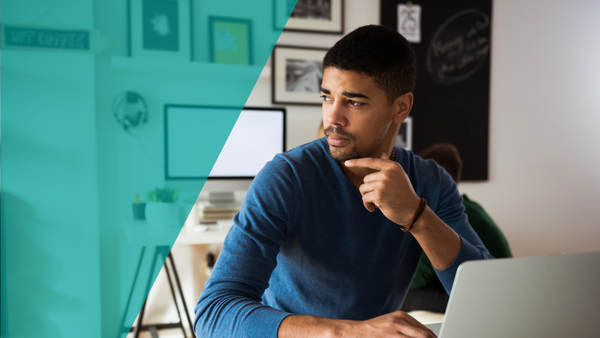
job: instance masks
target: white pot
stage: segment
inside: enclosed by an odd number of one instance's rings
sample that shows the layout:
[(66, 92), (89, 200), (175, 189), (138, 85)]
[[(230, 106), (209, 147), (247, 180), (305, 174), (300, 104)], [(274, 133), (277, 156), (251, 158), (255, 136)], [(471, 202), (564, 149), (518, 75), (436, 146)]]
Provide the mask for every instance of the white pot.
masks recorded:
[(148, 202), (145, 209), (145, 216), (148, 223), (153, 226), (166, 227), (182, 227), (183, 223), (181, 208), (180, 206), (174, 203)]

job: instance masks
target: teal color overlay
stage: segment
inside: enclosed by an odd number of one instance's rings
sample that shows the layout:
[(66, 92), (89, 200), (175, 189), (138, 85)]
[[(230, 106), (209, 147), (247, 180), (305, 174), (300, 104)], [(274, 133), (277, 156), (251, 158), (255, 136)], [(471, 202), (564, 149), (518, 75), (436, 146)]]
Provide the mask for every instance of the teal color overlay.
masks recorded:
[[(32, 40), (25, 46), (2, 44), (1, 141), (1, 333), (1, 337), (125, 337), (133, 323), (204, 182), (198, 179), (179, 182), (176, 202), (156, 201), (151, 208), (158, 219), (168, 221), (151, 224), (150, 220), (134, 219), (137, 195), (141, 204), (147, 202), (148, 191), (162, 193), (173, 185), (165, 177), (164, 106), (170, 104), (237, 107), (238, 115), (213, 116), (198, 133), (196, 152), (188, 155), (198, 164), (198, 176), (207, 176), (281, 33), (273, 22), (288, 19), (291, 9), (282, 17), (274, 11), (275, 1), (286, 4), (289, 0), (233, 0), (227, 1), (177, 0), (178, 7), (165, 14), (143, 10), (144, 5), (155, 0), (57, 0), (50, 3), (46, 0), (16, 1), (2, 2), (1, 23), (41, 33), (48, 32), (75, 31), (89, 37), (89, 49), (45, 48)], [(251, 50), (252, 65), (219, 64), (210, 62), (209, 21), (210, 16), (251, 21), (252, 25)], [(144, 33), (149, 31), (170, 41), (163, 43), (155, 39), (145, 45), (155, 49), (143, 50)], [(150, 25), (131, 24), (146, 19), (151, 20)], [(130, 48), (130, 41), (138, 41), (139, 49)], [(173, 33), (179, 37), (175, 44)]]
[(209, 17), (209, 41), (211, 49), (210, 61), (213, 62), (233, 64), (252, 65), (252, 24), (250, 20), (245, 20), (225, 18)]

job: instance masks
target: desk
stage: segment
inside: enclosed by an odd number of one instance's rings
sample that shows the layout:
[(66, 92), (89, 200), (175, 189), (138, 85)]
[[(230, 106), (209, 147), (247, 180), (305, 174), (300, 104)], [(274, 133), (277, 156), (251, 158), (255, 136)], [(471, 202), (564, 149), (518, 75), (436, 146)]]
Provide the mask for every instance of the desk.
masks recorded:
[[(159, 227), (150, 225), (147, 221), (140, 220), (130, 221), (124, 222), (124, 229), (128, 243), (134, 246), (144, 246), (173, 245), (218, 244), (223, 242), (233, 221), (218, 221), (223, 226), (219, 229), (210, 229), (204, 232), (196, 231), (194, 226), (185, 226), (181, 229), (176, 227)], [(174, 244), (173, 238), (177, 238)]]
[(224, 241), (227, 234), (234, 221), (228, 220), (226, 221), (218, 221), (220, 228), (216, 229), (211, 226), (208, 230), (202, 232), (196, 230), (197, 226), (192, 227), (188, 226), (183, 227), (174, 245), (185, 245), (208, 244), (222, 244)]

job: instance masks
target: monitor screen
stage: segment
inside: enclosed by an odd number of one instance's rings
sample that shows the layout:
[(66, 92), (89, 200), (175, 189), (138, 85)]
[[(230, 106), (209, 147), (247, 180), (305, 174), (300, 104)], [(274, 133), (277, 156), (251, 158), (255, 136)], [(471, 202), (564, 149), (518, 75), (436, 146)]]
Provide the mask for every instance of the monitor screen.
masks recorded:
[[(285, 108), (266, 108), (244, 107), (236, 121), (208, 177), (210, 179), (242, 179), (253, 178), (262, 168), (269, 161), (277, 154), (285, 151)], [(226, 107), (188, 106), (166, 105), (165, 110), (165, 119), (166, 179), (183, 179), (206, 178), (206, 170), (202, 165), (208, 155), (203, 153), (199, 149), (209, 149), (199, 144), (212, 141), (202, 137), (210, 134), (210, 123), (216, 115), (225, 118), (237, 116), (239, 109)]]

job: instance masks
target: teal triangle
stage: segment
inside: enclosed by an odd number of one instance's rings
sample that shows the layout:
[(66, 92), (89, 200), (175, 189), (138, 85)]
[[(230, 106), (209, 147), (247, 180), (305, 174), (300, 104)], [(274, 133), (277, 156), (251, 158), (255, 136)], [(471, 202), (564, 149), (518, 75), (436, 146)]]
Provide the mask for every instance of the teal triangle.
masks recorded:
[[(45, 0), (3, 3), (1, 15), (3, 38), (2, 90), (1, 157), (1, 333), (1, 337), (126, 337), (177, 237), (194, 200), (204, 185), (203, 179), (189, 180), (178, 185), (179, 194), (177, 203), (182, 216), (178, 223), (162, 228), (134, 218), (136, 196), (145, 203), (157, 189), (170, 188), (170, 182), (165, 179), (164, 108), (167, 104), (231, 107), (228, 112), (213, 116), (196, 130), (194, 150), (185, 149), (196, 162), (199, 175), (210, 172), (239, 114), (261, 73), (283, 29), (275, 22), (286, 22), (296, 2), (287, 0), (223, 1), (189, 0), (167, 1), (145, 0), (76, 1), (57, 0), (49, 8)], [(232, 19), (249, 25), (231, 26), (228, 43), (210, 41), (210, 17)], [(240, 51), (241, 55), (217, 55), (211, 46)], [(232, 49), (230, 41), (241, 43)]]

